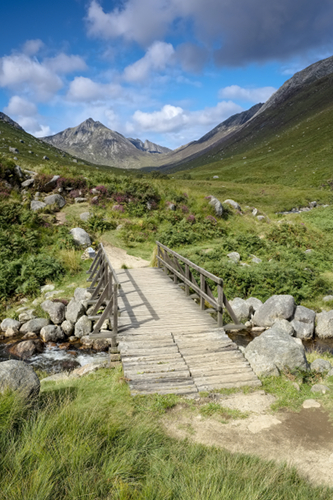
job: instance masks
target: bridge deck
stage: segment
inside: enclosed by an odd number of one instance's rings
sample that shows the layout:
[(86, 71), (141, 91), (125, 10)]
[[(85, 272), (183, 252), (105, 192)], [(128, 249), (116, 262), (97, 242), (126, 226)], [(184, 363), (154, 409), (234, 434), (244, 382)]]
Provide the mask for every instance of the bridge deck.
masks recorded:
[(161, 393), (195, 394), (200, 391), (249, 385), (256, 386), (262, 385), (237, 346), (231, 341), (222, 328), (217, 328), (217, 323), (210, 315), (200, 309), (161, 269), (150, 268), (120, 270), (116, 272), (121, 285), (118, 303), (120, 310), (118, 340), (125, 377), (128, 378), (132, 394)]

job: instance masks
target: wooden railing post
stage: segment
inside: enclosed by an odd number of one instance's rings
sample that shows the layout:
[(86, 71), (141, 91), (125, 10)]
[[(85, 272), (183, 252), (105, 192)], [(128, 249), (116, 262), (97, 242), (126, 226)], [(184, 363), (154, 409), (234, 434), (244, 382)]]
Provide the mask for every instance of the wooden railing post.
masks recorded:
[[(186, 262), (185, 267), (185, 276), (187, 280), (190, 280), (190, 275), (189, 266)], [(190, 289), (188, 284), (185, 284), (185, 292), (186, 296), (189, 296), (190, 292)]]
[[(200, 274), (200, 287), (201, 291), (205, 293), (205, 284), (206, 286), (205, 278), (203, 274)], [(205, 300), (203, 296), (200, 296), (200, 306), (201, 310), (205, 310)]]
[[(176, 266), (177, 262), (176, 257), (173, 256), (173, 261), (174, 267), (176, 270)], [(174, 283), (177, 284), (178, 282), (177, 276), (174, 272)]]
[(218, 304), (218, 312), (217, 319), (218, 327), (222, 327), (223, 325), (223, 282), (221, 282), (221, 283), (217, 285), (218, 294), (218, 298), (217, 302)]
[[(113, 322), (112, 329), (115, 334), (119, 333), (118, 332), (118, 288), (116, 284), (114, 284), (113, 287)], [(111, 345), (112, 347), (116, 347), (117, 346), (112, 346), (112, 343)]]
[(157, 267), (160, 268), (161, 266), (159, 259), (160, 257), (160, 247), (158, 243), (157, 245)]

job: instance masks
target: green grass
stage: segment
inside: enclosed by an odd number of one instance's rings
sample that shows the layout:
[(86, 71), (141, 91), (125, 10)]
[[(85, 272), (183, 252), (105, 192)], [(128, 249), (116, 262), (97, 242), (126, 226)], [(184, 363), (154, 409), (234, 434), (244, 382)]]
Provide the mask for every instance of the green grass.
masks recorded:
[(137, 399), (129, 396), (127, 385), (122, 380), (121, 372), (104, 370), (82, 379), (64, 383), (45, 383), (36, 407), (24, 408), (12, 395), (0, 396), (0, 432), (1, 500), (96, 499), (170, 499), (279, 500), (329, 500), (332, 496), (332, 490), (324, 487), (314, 487), (298, 476), (294, 469), (241, 454), (232, 454), (224, 450), (175, 440), (168, 437), (159, 425), (159, 416), (174, 404), (173, 398), (140, 398), (139, 409)]

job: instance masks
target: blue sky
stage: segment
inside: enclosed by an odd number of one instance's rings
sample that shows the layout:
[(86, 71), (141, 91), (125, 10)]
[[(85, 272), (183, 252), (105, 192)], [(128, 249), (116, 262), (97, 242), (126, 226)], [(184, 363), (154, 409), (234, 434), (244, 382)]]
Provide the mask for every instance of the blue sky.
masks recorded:
[(19, 123), (26, 131), (41, 137), (75, 126), (90, 117), (129, 137), (145, 139), (173, 148), (197, 139), (231, 115), (264, 101), (288, 78), (308, 65), (333, 54), (333, 0), (278, 0), (164, 0), (60, 0), (56, 2), (12, 0), (1, 4), (0, 61), (0, 109)]

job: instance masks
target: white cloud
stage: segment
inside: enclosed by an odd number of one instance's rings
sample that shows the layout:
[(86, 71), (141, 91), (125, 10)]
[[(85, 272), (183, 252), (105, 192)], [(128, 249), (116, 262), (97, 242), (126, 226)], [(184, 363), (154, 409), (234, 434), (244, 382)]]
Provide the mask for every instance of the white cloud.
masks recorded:
[(17, 95), (12, 96), (6, 108), (4, 108), (4, 112), (16, 121), (29, 133), (37, 137), (42, 137), (46, 135), (50, 135), (51, 131), (49, 126), (41, 124), (40, 121), (43, 119), (39, 116), (37, 108), (35, 104)]
[(273, 87), (249, 88), (243, 88), (237, 85), (233, 85), (220, 89), (219, 94), (219, 98), (225, 98), (229, 99), (245, 101), (249, 101), (255, 103), (262, 102), (266, 102), (268, 99), (277, 89)]
[(67, 98), (72, 101), (77, 101), (87, 102), (101, 100), (106, 100), (112, 97), (120, 97), (123, 93), (121, 86), (117, 84), (104, 84), (95, 82), (89, 78), (80, 76), (75, 78), (70, 84), (69, 89), (67, 94)]
[(144, 130), (152, 130), (156, 132), (166, 132), (178, 130), (186, 124), (188, 120), (186, 113), (181, 107), (177, 107), (170, 105), (166, 105), (159, 111), (155, 111), (151, 113), (148, 113), (140, 111), (136, 111), (133, 116), (133, 120), (138, 126)]
[(69, 73), (81, 70), (86, 70), (87, 66), (84, 60), (80, 56), (74, 55), (69, 55), (61, 53), (56, 56), (52, 58), (46, 58), (43, 62), (47, 68), (56, 73)]
[(37, 108), (35, 104), (19, 96), (15, 95), (10, 100), (8, 105), (5, 109), (4, 112), (10, 116), (33, 116), (37, 114)]
[(124, 71), (124, 77), (126, 81), (137, 82), (144, 81), (149, 75), (151, 71), (163, 71), (168, 65), (172, 63), (175, 52), (172, 44), (159, 41), (155, 41), (148, 49), (144, 57), (137, 61), (133, 64), (126, 67)]
[(32, 40), (27, 40), (23, 46), (23, 53), (28, 56), (32, 56), (38, 53), (40, 49), (44, 46), (44, 43), (39, 39), (34, 39)]

